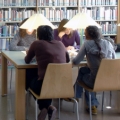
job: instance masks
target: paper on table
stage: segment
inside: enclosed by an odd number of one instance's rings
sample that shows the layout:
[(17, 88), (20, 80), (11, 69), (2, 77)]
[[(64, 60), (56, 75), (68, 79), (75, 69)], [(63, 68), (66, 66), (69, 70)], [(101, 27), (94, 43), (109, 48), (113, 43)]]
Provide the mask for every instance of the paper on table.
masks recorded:
[(71, 58), (76, 56), (78, 53), (74, 50), (68, 50), (68, 52)]
[(26, 55), (26, 51), (20, 51), (23, 53)]

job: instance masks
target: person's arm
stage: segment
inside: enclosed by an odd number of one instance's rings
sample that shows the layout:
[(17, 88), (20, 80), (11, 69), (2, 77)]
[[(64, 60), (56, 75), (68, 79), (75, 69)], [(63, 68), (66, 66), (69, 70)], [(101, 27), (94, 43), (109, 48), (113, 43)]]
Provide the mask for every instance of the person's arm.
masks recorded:
[(72, 63), (75, 65), (79, 64), (84, 58), (85, 54), (86, 54), (85, 50), (85, 46), (84, 43), (81, 47), (79, 52), (75, 58), (73, 58)]
[(75, 32), (75, 41), (77, 45), (75, 47), (74, 45), (75, 49), (80, 49), (80, 37), (77, 31), (73, 31)]
[(35, 46), (36, 46), (34, 41), (31, 45), (29, 50), (28, 51), (26, 56), (25, 57), (25, 61), (28, 65), (29, 64), (35, 55), (35, 50), (34, 52), (35, 48)]
[(21, 51), (25, 50), (24, 46), (17, 46), (19, 42), (21, 39), (19, 35), (19, 32), (18, 32), (11, 41), (10, 43), (9, 50), (12, 51)]
[(112, 58), (115, 59), (116, 59), (116, 56), (115, 51), (112, 55)]
[(109, 40), (107, 46), (109, 45), (110, 48), (112, 53), (112, 59), (116, 59), (116, 55), (115, 50), (113, 45)]
[(54, 39), (60, 41), (62, 41), (62, 38), (65, 33), (63, 32), (58, 33), (58, 30), (56, 28), (54, 31)]
[(112, 59), (116, 59), (116, 55), (115, 50), (113, 50), (112, 57)]

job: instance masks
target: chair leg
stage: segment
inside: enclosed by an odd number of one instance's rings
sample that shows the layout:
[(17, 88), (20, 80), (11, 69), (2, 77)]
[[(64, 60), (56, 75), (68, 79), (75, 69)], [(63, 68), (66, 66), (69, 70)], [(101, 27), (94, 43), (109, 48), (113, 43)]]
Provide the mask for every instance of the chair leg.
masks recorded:
[(58, 110), (58, 119), (60, 119), (60, 99), (59, 97), (59, 101)]
[(37, 119), (38, 114), (37, 103), (37, 98), (35, 101), (35, 119), (37, 120), (38, 118)]
[(110, 91), (110, 99), (112, 96), (112, 91)]
[(89, 91), (89, 110), (90, 120), (92, 120), (92, 116), (91, 105), (91, 93)]
[[(76, 98), (76, 84), (75, 82), (74, 89), (74, 93), (75, 93), (74, 97)], [(75, 113), (75, 102), (73, 105), (73, 113)], [(78, 70), (79, 72), (79, 68), (78, 66)]]
[(76, 104), (76, 108), (77, 120), (79, 120), (79, 114), (78, 107), (78, 103), (76, 99), (72, 98), (71, 98), (74, 102)]
[(12, 69), (11, 67), (11, 72), (10, 83), (10, 89), (11, 89), (12, 77)]
[(73, 103), (73, 113), (75, 113), (75, 103)]
[(29, 91), (27, 91), (26, 98), (26, 103), (27, 107), (26, 108), (26, 119), (28, 120), (28, 105), (29, 95)]
[(102, 101), (102, 107), (101, 111), (103, 111), (103, 107), (104, 101), (104, 92), (103, 90)]

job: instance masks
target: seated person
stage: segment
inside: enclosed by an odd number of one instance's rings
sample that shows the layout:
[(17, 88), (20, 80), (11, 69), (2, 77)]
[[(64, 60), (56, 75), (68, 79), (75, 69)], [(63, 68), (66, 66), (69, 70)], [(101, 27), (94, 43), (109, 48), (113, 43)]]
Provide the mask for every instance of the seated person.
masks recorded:
[[(36, 39), (36, 30), (34, 30), (30, 31), (26, 29), (22, 29), (20, 28), (19, 30), (11, 41), (10, 43), (9, 50), (12, 51), (26, 51), (27, 48), (28, 50), (30, 46)], [(26, 79), (32, 80), (30, 79), (32, 79), (37, 75), (38, 69), (36, 68), (32, 69), (26, 69)], [(28, 18), (24, 19), (20, 24), (20, 26), (24, 23), (25, 23)], [(27, 90), (29, 86), (26, 84), (26, 90)], [(33, 76), (30, 76), (31, 75)]]
[[(57, 40), (61, 41), (65, 46), (67, 50), (70, 50), (76, 48), (74, 49), (79, 49), (80, 47), (80, 37), (77, 31), (75, 30), (73, 30), (69, 28), (65, 28), (63, 27), (69, 20), (67, 19), (63, 19), (60, 23), (58, 28), (56, 29), (54, 29), (54, 39)], [(75, 44), (76, 42), (76, 46)]]
[[(80, 98), (83, 91), (83, 89), (79, 84), (78, 85), (79, 81), (83, 81), (85, 84), (91, 88), (93, 89), (96, 76), (101, 60), (104, 58), (114, 59), (115, 57), (115, 50), (113, 46), (110, 42), (106, 40), (101, 38), (101, 33), (97, 26), (88, 26), (85, 30), (85, 34), (86, 40), (80, 49), (80, 50), (76, 57), (72, 60), (73, 64), (77, 65), (78, 64), (83, 60), (85, 55), (87, 55), (86, 56), (88, 67), (81, 67), (79, 70), (78, 76), (77, 79), (78, 82), (76, 84), (76, 97), (79, 98)], [(98, 101), (94, 92), (91, 93), (91, 98), (92, 114), (97, 114), (97, 106), (99, 105)], [(88, 111), (89, 109), (89, 95), (87, 90), (85, 90), (85, 97), (87, 108)]]
[[(33, 57), (37, 57), (36, 58), (38, 65), (38, 75), (34, 78), (31, 80), (26, 80), (26, 84), (28, 84), (28, 85), (35, 93), (39, 95), (40, 93), (43, 81), (47, 66), (50, 63), (64, 63), (69, 62), (69, 56), (66, 50), (66, 49), (62, 43), (62, 42), (55, 40), (54, 41), (53, 35), (53, 31), (51, 27), (46, 25), (42, 26), (39, 26), (37, 30), (37, 36), (38, 40), (34, 41), (31, 45), (25, 58), (25, 62), (29, 64)], [(38, 120), (45, 120), (47, 113), (48, 115), (48, 119), (50, 120), (54, 120), (55, 118), (56, 109), (55, 107), (51, 105), (52, 99), (42, 99), (38, 101), (39, 108), (41, 111), (38, 116)], [(31, 76), (31, 74), (28, 75)]]
[[(36, 38), (36, 32), (37, 31), (33, 30), (30, 31), (26, 29), (22, 29), (20, 28), (19, 30), (11, 41), (10, 43), (9, 50), (12, 51), (24, 51), (26, 46), (28, 49), (29, 47), (33, 42)], [(21, 26), (28, 18), (27, 18), (23, 20), (20, 25)]]

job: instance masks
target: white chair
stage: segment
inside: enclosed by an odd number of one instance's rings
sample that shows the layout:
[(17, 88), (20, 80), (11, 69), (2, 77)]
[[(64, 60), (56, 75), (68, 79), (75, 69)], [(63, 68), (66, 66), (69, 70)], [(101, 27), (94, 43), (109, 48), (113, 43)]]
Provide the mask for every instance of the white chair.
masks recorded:
[[(92, 120), (91, 107), (91, 96), (90, 92), (108, 91), (116, 90), (120, 90), (120, 59), (102, 59), (97, 75), (95, 81), (93, 89), (92, 89), (87, 86), (82, 82), (78, 82), (82, 87), (88, 91), (89, 91), (89, 106), (90, 116), (90, 120)], [(102, 109), (103, 107), (103, 102), (102, 104)]]
[[(37, 120), (37, 114), (38, 116), (37, 107), (37, 100), (40, 99), (48, 99), (53, 98), (51, 99), (60, 98), (70, 98), (75, 102), (77, 107), (76, 106), (77, 112), (76, 111), (77, 115), (77, 120), (79, 120), (78, 106), (78, 102), (72, 97), (74, 97), (74, 93), (72, 77), (72, 65), (69, 63), (58, 64), (54, 63), (49, 63), (51, 64), (48, 64), (47, 68), (43, 82), (41, 91), (40, 95), (35, 94), (30, 88), (29, 90), (33, 95), (36, 99), (35, 104), (36, 108), (35, 112), (36, 110), (36, 120)], [(59, 118), (60, 116), (60, 106), (59, 108)], [(60, 100), (59, 102), (59, 107), (60, 105)]]

